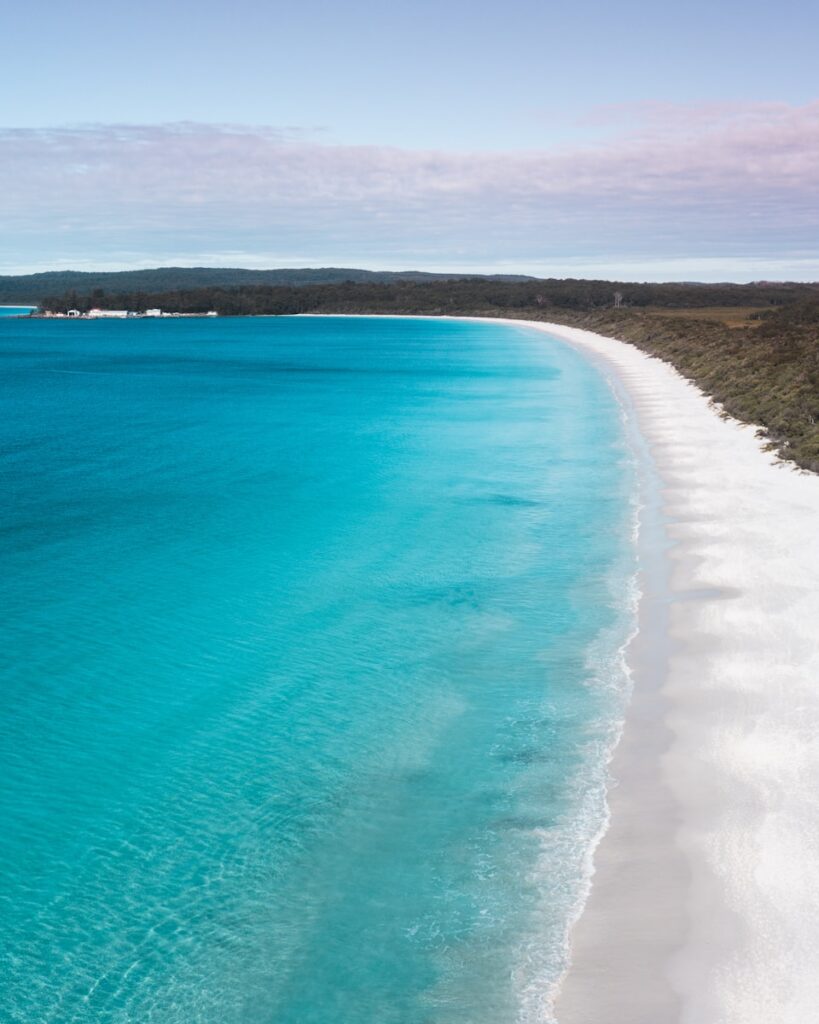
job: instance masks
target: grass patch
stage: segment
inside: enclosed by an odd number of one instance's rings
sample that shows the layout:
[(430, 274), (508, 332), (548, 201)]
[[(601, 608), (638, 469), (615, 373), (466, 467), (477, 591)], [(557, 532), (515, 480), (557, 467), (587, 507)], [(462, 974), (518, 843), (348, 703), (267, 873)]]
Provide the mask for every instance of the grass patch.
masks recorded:
[(710, 308), (693, 307), (680, 309), (666, 308), (649, 308), (644, 311), (646, 316), (658, 318), (670, 318), (709, 321), (721, 324), (731, 329), (748, 327), (753, 328), (759, 325), (762, 321), (762, 316), (769, 311), (769, 307), (751, 306), (726, 306)]

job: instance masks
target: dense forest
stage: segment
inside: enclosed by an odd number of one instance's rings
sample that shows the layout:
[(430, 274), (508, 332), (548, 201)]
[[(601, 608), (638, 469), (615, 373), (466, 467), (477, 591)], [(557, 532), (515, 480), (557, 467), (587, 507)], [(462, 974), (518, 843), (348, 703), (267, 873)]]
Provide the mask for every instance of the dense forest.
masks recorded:
[(580, 326), (618, 337), (672, 363), (736, 418), (761, 425), (775, 451), (804, 468), (819, 471), (819, 285), (759, 283), (746, 285), (646, 284), (576, 280), (496, 280), (472, 277), (455, 279), (370, 281), (347, 281), (327, 284), (214, 286), (162, 291), (107, 292), (97, 288), (86, 295), (74, 290), (42, 301), (43, 310), (126, 308), (137, 312), (155, 306), (167, 311), (195, 313), (215, 310), (222, 315), (280, 315), (312, 312), (500, 316), (558, 322)]
[(41, 307), (55, 311), (75, 308), (83, 311), (94, 306), (131, 309), (138, 312), (155, 305), (169, 311), (196, 313), (215, 309), (220, 315), (278, 315), (308, 312), (361, 312), (455, 314), (550, 308), (588, 311), (609, 308), (618, 302), (627, 308), (663, 307), (671, 308), (739, 306), (768, 307), (786, 304), (811, 295), (819, 298), (819, 286), (792, 284), (647, 284), (571, 279), (503, 279), (479, 277), (416, 279), (399, 275), (388, 281), (348, 279), (330, 282), (303, 281), (287, 284), (199, 284), (195, 287), (148, 288), (143, 282), (133, 289), (124, 288), (125, 279), (119, 275), (116, 289), (72, 287), (42, 295)]
[[(176, 290), (215, 287), (229, 288), (258, 285), (300, 285), (339, 283), (347, 281), (386, 283), (399, 280), (425, 281), (448, 280), (463, 274), (440, 274), (411, 271), (394, 272), (339, 268), (326, 268), (251, 270), (235, 268), (194, 268), (162, 267), (144, 270), (108, 272), (53, 271), (28, 275), (0, 276), (0, 304), (39, 304), (44, 297), (73, 292), (85, 297), (98, 288), (113, 294), (144, 292), (164, 292)], [(488, 280), (522, 281), (529, 279), (522, 275), (489, 275)]]

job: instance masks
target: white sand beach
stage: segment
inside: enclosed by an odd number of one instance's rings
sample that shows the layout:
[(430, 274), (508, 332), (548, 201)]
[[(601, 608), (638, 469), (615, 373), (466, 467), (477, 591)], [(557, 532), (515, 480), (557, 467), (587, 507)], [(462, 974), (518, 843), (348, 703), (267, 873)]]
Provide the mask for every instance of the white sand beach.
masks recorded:
[(529, 324), (582, 349), (603, 364), (621, 394), (644, 449), (640, 631), (628, 654), (636, 686), (622, 741), (612, 762), (611, 825), (596, 853), (592, 893), (572, 936), (573, 961), (555, 1008), (560, 1024), (805, 1024), (816, 1018), (819, 1001), (819, 692), (819, 477), (801, 472), (764, 451), (754, 428), (720, 416), (704, 395), (668, 365), (624, 343), (561, 325)]

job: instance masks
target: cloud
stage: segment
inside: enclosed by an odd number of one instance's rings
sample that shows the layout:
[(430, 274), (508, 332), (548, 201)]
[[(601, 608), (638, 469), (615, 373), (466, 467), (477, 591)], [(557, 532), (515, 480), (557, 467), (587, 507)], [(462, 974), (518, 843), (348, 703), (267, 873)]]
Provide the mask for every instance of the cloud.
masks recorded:
[[(229, 125), (178, 124), (155, 126), (106, 125), (46, 130), (0, 130), (0, 217), (4, 226), (3, 248), (45, 246), (54, 259), (114, 246), (160, 257), (170, 249), (253, 252), (276, 238), (277, 246), (325, 262), (341, 251), (430, 262), (430, 255), (510, 261), (563, 252), (566, 256), (662, 253), (672, 257), (711, 256), (730, 250), (812, 256), (819, 219), (819, 105), (713, 104), (689, 107), (660, 104), (598, 109), (595, 120), (611, 129), (593, 144), (560, 149), (502, 153), (401, 150), (393, 147), (328, 145), (299, 130)], [(0, 255), (3, 264), (14, 258), (10, 250)]]

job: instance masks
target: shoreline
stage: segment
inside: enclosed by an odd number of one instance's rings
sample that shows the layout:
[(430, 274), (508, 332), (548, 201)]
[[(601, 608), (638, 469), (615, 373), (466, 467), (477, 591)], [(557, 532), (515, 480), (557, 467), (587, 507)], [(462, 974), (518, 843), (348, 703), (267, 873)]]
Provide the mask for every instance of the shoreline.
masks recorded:
[(636, 463), (637, 499), (637, 611), (634, 631), (623, 653), (631, 679), (631, 693), (622, 730), (608, 764), (607, 825), (590, 857), (592, 868), (587, 898), (570, 930), (571, 961), (556, 995), (557, 1019), (563, 1024), (601, 1020), (634, 1024), (662, 1024), (680, 1019), (681, 1001), (669, 985), (663, 966), (684, 939), (684, 894), (689, 871), (674, 843), (673, 826), (676, 816), (673, 795), (656, 768), (672, 737), (664, 723), (668, 702), (661, 689), (669, 664), (669, 549), (660, 477), (649, 440), (642, 433), (636, 400), (622, 376), (606, 356), (570, 339), (561, 339), (584, 351), (608, 380), (622, 408), (627, 442)]
[(813, 1016), (819, 991), (814, 962), (819, 943), (819, 889), (813, 881), (819, 850), (813, 795), (819, 782), (819, 693), (819, 644), (813, 637), (819, 617), (819, 478), (777, 460), (762, 448), (754, 427), (721, 417), (709, 400), (674, 368), (628, 344), (579, 329), (528, 322), (529, 326), (580, 349), (601, 366), (625, 400), (641, 451), (640, 582), (639, 629), (627, 653), (634, 687), (621, 739), (610, 764), (609, 827), (595, 851), (591, 893), (571, 934), (571, 963), (555, 1003), (560, 1024), (672, 1024), (691, 1021), (700, 1024), (802, 1024)]

